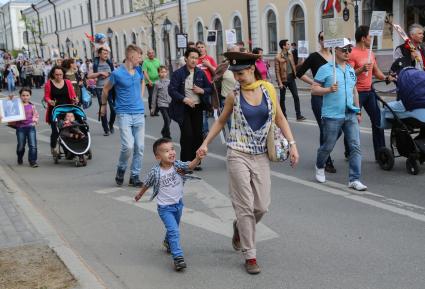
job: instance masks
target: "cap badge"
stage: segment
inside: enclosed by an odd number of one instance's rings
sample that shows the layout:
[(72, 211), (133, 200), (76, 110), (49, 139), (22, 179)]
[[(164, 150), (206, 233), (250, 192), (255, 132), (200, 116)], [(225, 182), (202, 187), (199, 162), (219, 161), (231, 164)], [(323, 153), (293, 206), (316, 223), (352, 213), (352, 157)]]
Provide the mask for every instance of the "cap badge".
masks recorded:
[(232, 63), (234, 66), (237, 62), (235, 59), (233, 59)]

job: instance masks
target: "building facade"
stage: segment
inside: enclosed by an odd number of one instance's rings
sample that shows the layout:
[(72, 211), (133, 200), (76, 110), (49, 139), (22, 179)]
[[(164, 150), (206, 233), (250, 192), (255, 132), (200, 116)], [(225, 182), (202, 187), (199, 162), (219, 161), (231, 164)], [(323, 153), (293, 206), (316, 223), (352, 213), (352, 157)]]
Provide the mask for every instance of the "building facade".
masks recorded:
[(12, 0), (0, 7), (0, 49), (7, 50), (22, 50), (22, 47), (24, 47), (24, 37), (25, 25), (23, 21), (22, 22), (21, 10), (24, 10), (31, 6), (32, 1), (20, 0)]
[[(109, 33), (108, 41), (115, 60), (119, 62), (123, 60), (126, 44), (133, 43), (139, 45), (145, 51), (155, 43), (157, 54), (164, 64), (170, 57), (173, 61), (180, 57), (180, 51), (176, 47), (176, 35), (181, 31), (188, 34), (189, 41), (206, 40), (207, 30), (217, 30), (217, 44), (209, 47), (209, 53), (219, 59), (226, 48), (225, 29), (235, 29), (237, 41), (244, 41), (247, 47), (262, 47), (267, 57), (271, 57), (279, 51), (278, 43), (280, 39), (288, 39), (292, 42), (299, 40), (308, 40), (310, 51), (318, 50), (317, 36), (322, 28), (322, 19), (335, 16), (332, 11), (323, 16), (323, 0), (281, 0), (277, 1), (263, 0), (113, 0), (42, 0), (35, 5), (39, 13), (43, 43), (42, 48), (47, 57), (57, 50), (64, 54), (83, 58), (91, 56), (89, 41), (85, 34), (91, 34), (90, 7), (92, 12), (93, 28), (95, 32)], [(411, 0), (349, 0), (342, 3), (342, 9), (347, 8), (349, 12), (349, 19), (342, 24), (347, 36), (354, 40), (355, 24), (355, 6), (358, 5), (358, 24), (369, 24), (372, 10), (386, 10), (388, 20), (406, 27), (413, 22), (425, 24), (425, 1)], [(387, 24), (383, 36), (377, 39), (376, 44), (377, 54), (390, 55), (393, 48), (400, 43), (400, 38), (391, 30), (391, 25)], [(155, 26), (147, 20), (146, 12), (139, 10), (147, 3), (156, 3)], [(28, 8), (23, 13), (30, 19), (37, 17), (34, 9)], [(171, 21), (171, 28), (168, 32), (163, 22), (167, 19)], [(342, 18), (342, 10), (337, 16)]]

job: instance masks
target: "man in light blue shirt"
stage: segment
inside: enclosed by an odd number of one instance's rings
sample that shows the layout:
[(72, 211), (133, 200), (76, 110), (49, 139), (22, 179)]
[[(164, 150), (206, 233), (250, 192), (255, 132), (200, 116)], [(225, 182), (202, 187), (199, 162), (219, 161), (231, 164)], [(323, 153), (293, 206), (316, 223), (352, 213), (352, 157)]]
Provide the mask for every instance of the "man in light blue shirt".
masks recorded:
[(105, 84), (102, 93), (101, 116), (106, 115), (106, 106), (109, 92), (113, 87), (116, 93), (115, 106), (120, 133), (121, 143), (120, 154), (115, 181), (119, 185), (123, 184), (125, 172), (131, 153), (133, 153), (132, 159), (131, 172), (129, 183), (130, 185), (140, 187), (142, 184), (139, 177), (142, 166), (142, 161), (144, 149), (145, 120), (144, 115), (144, 104), (142, 98), (144, 87), (144, 80), (142, 71), (138, 69), (142, 54), (142, 50), (135, 45), (131, 44), (126, 48), (125, 54), (126, 56), (125, 63), (117, 69), (113, 71), (109, 79)]
[(346, 39), (344, 39), (344, 46), (335, 48), (336, 78), (336, 84), (334, 80), (333, 63), (329, 63), (322, 66), (316, 74), (312, 88), (312, 95), (323, 95), (322, 118), (324, 141), (318, 150), (317, 156), (315, 177), (318, 182), (324, 183), (326, 180), (324, 167), (327, 159), (332, 151), (342, 130), (348, 143), (349, 149), (349, 180), (348, 187), (362, 192), (368, 188), (360, 182), (361, 170), (361, 161), (360, 138), (359, 124), (361, 120), (358, 95), (355, 85), (357, 80), (354, 69), (348, 64), (349, 54), (351, 51), (351, 43)]

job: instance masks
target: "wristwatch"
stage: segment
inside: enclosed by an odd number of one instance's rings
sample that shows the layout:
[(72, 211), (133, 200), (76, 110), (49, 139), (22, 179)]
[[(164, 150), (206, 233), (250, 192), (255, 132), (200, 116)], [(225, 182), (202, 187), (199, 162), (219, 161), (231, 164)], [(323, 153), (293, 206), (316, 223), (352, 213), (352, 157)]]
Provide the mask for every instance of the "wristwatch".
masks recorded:
[(293, 140), (288, 142), (290, 146), (297, 144), (295, 143), (297, 142)]

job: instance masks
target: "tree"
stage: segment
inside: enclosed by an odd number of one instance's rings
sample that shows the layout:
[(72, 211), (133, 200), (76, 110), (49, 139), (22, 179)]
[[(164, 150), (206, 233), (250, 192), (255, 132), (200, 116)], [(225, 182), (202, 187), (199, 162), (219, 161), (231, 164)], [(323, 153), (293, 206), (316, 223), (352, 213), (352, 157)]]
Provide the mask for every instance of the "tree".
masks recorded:
[(158, 1), (152, 0), (134, 0), (134, 7), (136, 11), (140, 11), (144, 17), (145, 22), (151, 26), (151, 31), (152, 49), (156, 52), (156, 44), (155, 27), (161, 24), (163, 19), (166, 15), (166, 12), (157, 11), (158, 9), (164, 1), (162, 0)]
[(28, 40), (28, 47), (30, 44), (34, 44), (36, 51), (37, 57), (41, 57), (39, 55), (39, 51), (37, 45), (37, 38), (41, 40), (39, 45), (41, 50), (43, 48), (41, 48), (44, 44), (41, 39), (40, 29), (37, 27), (41, 27), (42, 23), (35, 19), (30, 19), (24, 15), (22, 15), (22, 21), (24, 21), (26, 30), (28, 35), (28, 37), (30, 33), (32, 36), (32, 41), (31, 43), (29, 37), (25, 40)]

